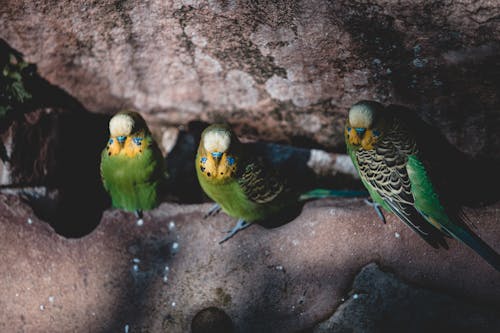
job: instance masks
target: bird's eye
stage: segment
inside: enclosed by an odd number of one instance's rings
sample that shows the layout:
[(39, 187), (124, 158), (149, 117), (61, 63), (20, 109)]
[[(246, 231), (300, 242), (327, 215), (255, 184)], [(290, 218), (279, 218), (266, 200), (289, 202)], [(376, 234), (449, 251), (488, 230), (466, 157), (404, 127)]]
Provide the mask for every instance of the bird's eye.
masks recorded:
[(230, 156), (227, 158), (227, 162), (229, 166), (232, 166), (235, 162), (234, 158)]
[(202, 157), (200, 161), (201, 161), (202, 164), (205, 164), (207, 160), (207, 158), (206, 157)]
[(378, 137), (380, 134), (380, 132), (376, 130), (373, 130), (372, 132), (375, 137)]
[(143, 139), (142, 137), (133, 137), (133, 139), (132, 139), (134, 143), (138, 146), (141, 146)]
[(113, 144), (114, 141), (111, 137), (108, 142), (108, 144), (111, 144), (109, 145)]

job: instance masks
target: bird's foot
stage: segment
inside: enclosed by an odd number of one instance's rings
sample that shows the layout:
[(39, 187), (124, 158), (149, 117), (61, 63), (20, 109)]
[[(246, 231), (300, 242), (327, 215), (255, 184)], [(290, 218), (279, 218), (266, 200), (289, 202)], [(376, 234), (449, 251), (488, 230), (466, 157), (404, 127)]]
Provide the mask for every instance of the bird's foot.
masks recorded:
[(386, 220), (384, 215), (381, 209), (381, 205), (378, 204), (378, 203), (365, 199), (364, 202), (368, 205), (374, 208), (378, 216), (384, 224), (386, 224)]
[(205, 219), (209, 217), (214, 216), (220, 212), (222, 208), (221, 207), (220, 205), (216, 203), (210, 209), (204, 216), (203, 218)]
[(226, 241), (232, 237), (238, 232), (250, 226), (252, 224), (242, 219), (239, 219), (236, 224), (231, 230), (227, 231), (228, 235), (218, 243), (221, 244)]
[(143, 219), (143, 215), (142, 210), (137, 210), (134, 212), (136, 217), (137, 217), (136, 225), (138, 226), (142, 226), (144, 223)]

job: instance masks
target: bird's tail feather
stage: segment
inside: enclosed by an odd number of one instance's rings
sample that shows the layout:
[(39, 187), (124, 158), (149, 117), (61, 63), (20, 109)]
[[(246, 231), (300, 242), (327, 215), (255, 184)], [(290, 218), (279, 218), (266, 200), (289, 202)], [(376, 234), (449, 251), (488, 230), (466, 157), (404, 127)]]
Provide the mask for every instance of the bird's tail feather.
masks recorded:
[(454, 225), (451, 229), (443, 225), (443, 229), (450, 234), (455, 238), (468, 246), (476, 252), (485, 260), (498, 271), (500, 272), (500, 254), (493, 249), (475, 234), (463, 227)]
[(329, 198), (339, 198), (364, 197), (368, 196), (368, 192), (364, 191), (350, 190), (342, 190), (320, 189), (315, 189), (305, 193), (300, 196), (299, 200), (303, 201), (312, 199)]

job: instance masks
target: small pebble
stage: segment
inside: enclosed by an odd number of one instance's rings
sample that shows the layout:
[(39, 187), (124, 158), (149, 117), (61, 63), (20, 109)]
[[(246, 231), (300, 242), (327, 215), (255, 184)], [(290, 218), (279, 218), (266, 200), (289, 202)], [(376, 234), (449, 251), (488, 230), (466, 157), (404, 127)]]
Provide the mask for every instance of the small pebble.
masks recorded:
[(421, 59), (417, 58), (413, 60), (413, 65), (418, 68), (422, 68), (426, 65), (427, 61), (426, 59)]
[(143, 219), (138, 219), (136, 223), (137, 226), (142, 226), (144, 223)]
[(40, 305), (40, 307), (39, 307), (41, 311), (43, 311), (45, 307), (43, 306), (45, 305)]
[(176, 307), (176, 302), (172, 302), (171, 305), (172, 307)]
[(134, 272), (135, 270), (135, 272), (139, 271), (139, 266), (136, 264), (134, 264), (132, 268)]
[(172, 249), (173, 253), (174, 253), (178, 252), (179, 248), (179, 243), (175, 242), (173, 242), (172, 245)]
[(137, 264), (140, 263), (140, 259), (138, 258), (133, 258), (133, 260), (132, 261)]
[(54, 302), (55, 298), (54, 296), (49, 296), (48, 299), (49, 302), (52, 303)]
[(169, 276), (165, 275), (163, 277), (163, 282), (166, 283), (168, 282), (168, 277)]
[(31, 218), (28, 218), (27, 221), (27, 223), (31, 225), (33, 222)]
[(400, 238), (400, 234), (398, 232), (394, 232), (396, 233), (394, 234), (396, 238)]
[(354, 294), (353, 297), (354, 301), (355, 300), (359, 298), (359, 295), (358, 294)]
[(168, 224), (168, 227), (169, 231), (173, 231), (175, 228), (175, 223), (174, 221), (170, 221)]
[(169, 272), (169, 267), (167, 264), (164, 268), (165, 273), (166, 272)]
[(283, 266), (279, 265), (275, 267), (276, 269), (277, 270), (282, 271), (283, 270)]
[(124, 332), (127, 333), (129, 333), (129, 326), (127, 323), (124, 328)]

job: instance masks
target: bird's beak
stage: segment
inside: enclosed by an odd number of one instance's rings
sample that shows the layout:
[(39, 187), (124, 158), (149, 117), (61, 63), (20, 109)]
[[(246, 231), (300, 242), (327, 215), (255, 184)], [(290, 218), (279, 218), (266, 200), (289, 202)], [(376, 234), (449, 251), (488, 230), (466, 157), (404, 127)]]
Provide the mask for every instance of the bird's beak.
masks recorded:
[(222, 152), (211, 152), (212, 157), (216, 160), (219, 161), (221, 158), (223, 154)]
[(122, 148), (126, 140), (126, 136), (120, 136), (116, 137), (116, 138), (119, 143)]
[(366, 132), (366, 128), (355, 128), (355, 130), (359, 138), (362, 138), (365, 132)]

